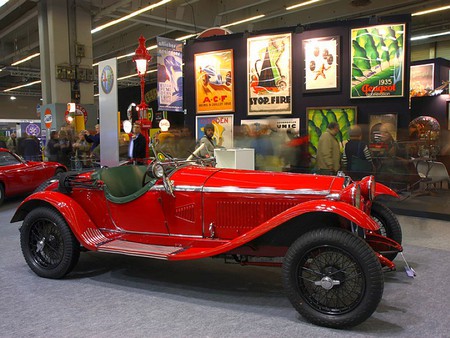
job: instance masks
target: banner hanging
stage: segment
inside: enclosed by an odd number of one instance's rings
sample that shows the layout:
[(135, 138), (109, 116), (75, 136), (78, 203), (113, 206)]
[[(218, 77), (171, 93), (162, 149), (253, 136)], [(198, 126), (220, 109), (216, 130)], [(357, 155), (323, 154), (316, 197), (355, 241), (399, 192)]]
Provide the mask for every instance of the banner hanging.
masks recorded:
[(157, 73), (158, 103), (158, 110), (163, 110), (181, 112), (183, 111), (183, 82), (182, 59), (183, 55), (182, 50), (183, 46), (182, 42), (171, 39), (161, 37), (157, 37)]

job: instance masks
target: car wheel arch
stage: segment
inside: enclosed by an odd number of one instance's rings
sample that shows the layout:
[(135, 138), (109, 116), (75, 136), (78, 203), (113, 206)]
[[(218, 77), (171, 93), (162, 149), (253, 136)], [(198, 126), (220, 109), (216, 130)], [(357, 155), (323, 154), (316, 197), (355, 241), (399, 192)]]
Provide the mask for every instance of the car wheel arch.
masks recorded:
[(16, 211), (11, 220), (11, 223), (24, 220), (27, 214), (32, 210), (38, 207), (48, 207), (53, 209), (60, 213), (67, 223), (72, 232), (83, 247), (89, 250), (96, 250), (96, 243), (90, 242), (85, 239), (82, 235), (89, 229), (97, 230), (96, 226), (80, 205), (70, 198), (58, 192), (45, 191), (34, 194), (25, 199)]

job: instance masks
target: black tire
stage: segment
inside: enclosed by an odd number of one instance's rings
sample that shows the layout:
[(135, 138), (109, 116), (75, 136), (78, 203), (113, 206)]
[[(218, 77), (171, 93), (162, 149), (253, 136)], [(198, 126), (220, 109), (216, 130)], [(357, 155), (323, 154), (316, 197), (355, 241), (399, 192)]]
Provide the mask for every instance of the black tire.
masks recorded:
[(5, 200), (6, 196), (5, 195), (5, 187), (1, 181), (0, 183), (0, 205), (2, 205)]
[(51, 178), (41, 183), (33, 192), (34, 193), (42, 191), (46, 189), (49, 185), (55, 181), (55, 178)]
[(365, 241), (345, 230), (336, 228), (323, 228), (308, 232), (296, 240), (289, 249), (284, 258), (282, 270), (283, 283), (290, 301), (296, 310), (306, 319), (314, 324), (338, 329), (352, 327), (361, 323), (371, 316), (376, 309), (382, 297), (384, 286), (383, 275), (381, 265), (375, 253)]
[(3, 183), (0, 182), (0, 206), (4, 203), (6, 195), (5, 197), (5, 189)]
[[(371, 209), (371, 216), (380, 227), (379, 233), (395, 241), (400, 244), (402, 244), (402, 232), (401, 227), (397, 218), (395, 214), (387, 207), (383, 204), (377, 201), (373, 201)], [(395, 253), (388, 253), (382, 255), (390, 260), (394, 260), (397, 255), (396, 251)]]
[(20, 239), (22, 252), (27, 263), (32, 270), (41, 277), (57, 279), (63, 277), (71, 271), (78, 261), (80, 253), (80, 245), (73, 234), (62, 215), (57, 211), (48, 207), (40, 207), (31, 211), (25, 218), (21, 228)]

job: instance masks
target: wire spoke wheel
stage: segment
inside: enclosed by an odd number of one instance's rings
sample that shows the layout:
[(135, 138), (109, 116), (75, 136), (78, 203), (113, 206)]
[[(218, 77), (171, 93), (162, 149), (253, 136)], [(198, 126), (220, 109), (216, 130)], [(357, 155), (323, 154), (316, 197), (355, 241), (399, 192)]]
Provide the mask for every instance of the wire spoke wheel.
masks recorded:
[(348, 254), (337, 248), (328, 247), (324, 248), (319, 247), (307, 252), (300, 260), (298, 266), (298, 287), (301, 293), (305, 295), (305, 300), (314, 308), (318, 311), (328, 314), (338, 314), (345, 313), (354, 309), (359, 303), (364, 292), (364, 277), (361, 269), (358, 265)]
[(21, 230), (21, 236), (20, 236), (22, 252), (27, 263), (32, 270), (39, 276), (49, 278), (61, 278), (71, 271), (78, 261), (80, 252), (80, 245), (73, 234), (62, 215), (55, 209), (48, 207), (39, 207), (32, 210), (25, 218)]
[(56, 224), (47, 220), (40, 220), (31, 226), (29, 244), (30, 242), (30, 252), (35, 262), (45, 268), (50, 269), (60, 264), (63, 258), (64, 251), (62, 234)]
[(359, 324), (371, 316), (380, 302), (383, 292), (384, 284), (381, 265), (375, 253), (364, 240), (344, 229), (332, 228), (320, 228), (304, 234), (293, 243), (288, 250), (283, 260), (283, 283), (289, 299), (294, 307), (304, 318), (317, 325), (335, 328), (348, 328)]

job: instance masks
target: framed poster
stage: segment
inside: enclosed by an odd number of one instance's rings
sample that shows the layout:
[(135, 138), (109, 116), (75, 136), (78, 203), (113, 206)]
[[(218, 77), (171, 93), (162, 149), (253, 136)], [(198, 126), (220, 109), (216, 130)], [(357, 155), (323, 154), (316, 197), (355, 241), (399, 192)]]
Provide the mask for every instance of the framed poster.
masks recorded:
[(397, 113), (388, 113), (386, 114), (373, 114), (369, 116), (369, 137), (370, 143), (380, 143), (380, 132), (381, 126), (384, 126), (384, 129), (388, 131), (391, 135), (394, 140), (397, 140)]
[(339, 90), (339, 77), (338, 73), (339, 47), (340, 39), (338, 35), (333, 37), (324, 37), (313, 39), (303, 40), (303, 48), (305, 63), (305, 92), (328, 91)]
[(373, 98), (402, 97), (404, 94), (404, 76), (405, 54), (405, 24), (395, 24), (391, 25), (382, 25), (359, 28), (351, 30), (351, 86), (350, 98)]
[(200, 140), (204, 135), (204, 126), (210, 123), (214, 125), (214, 132), (213, 139), (216, 145), (221, 146), (227, 148), (233, 148), (233, 115), (207, 115), (203, 116), (196, 116), (196, 140)]
[(234, 112), (235, 107), (234, 96), (234, 72), (233, 49), (208, 52), (194, 55), (195, 65), (196, 97), (196, 108), (197, 114), (216, 112)]
[(288, 132), (294, 135), (299, 135), (300, 131), (300, 118), (271, 118), (269, 119), (249, 119), (241, 120), (241, 125), (248, 125), (250, 135), (257, 135), (259, 130), (269, 128), (276, 128), (277, 132), (282, 132), (286, 137), (286, 142), (290, 139), (286, 136)]
[(327, 127), (330, 122), (335, 122), (339, 123), (340, 131), (336, 136), (342, 147), (343, 141), (349, 140), (349, 130), (351, 126), (356, 124), (357, 112), (357, 107), (353, 106), (348, 107), (312, 107), (306, 108), (308, 121), (308, 132), (310, 143), (310, 153), (313, 158), (315, 158), (317, 153), (317, 148), (319, 139), (322, 133), (326, 131)]
[(291, 33), (285, 34), (261, 36), (247, 39), (247, 50), (248, 98), (248, 115), (292, 114), (291, 94), (292, 90), (291, 77)]
[(432, 62), (431, 64), (417, 65), (410, 67), (410, 97), (416, 97), (430, 95), (428, 94), (434, 90), (434, 65)]

